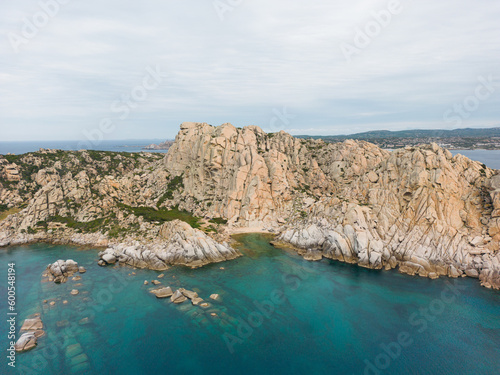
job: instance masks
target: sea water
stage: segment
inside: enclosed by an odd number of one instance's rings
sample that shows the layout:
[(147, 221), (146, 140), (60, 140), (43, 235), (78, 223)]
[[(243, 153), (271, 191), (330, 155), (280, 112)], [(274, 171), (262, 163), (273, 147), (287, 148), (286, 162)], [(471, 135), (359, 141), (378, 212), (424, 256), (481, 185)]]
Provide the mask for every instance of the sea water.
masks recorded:
[[(260, 234), (246, 234), (237, 236), (243, 256), (238, 259), (194, 269), (172, 267), (159, 279), (160, 272), (116, 265), (103, 268), (97, 265), (98, 250), (40, 244), (1, 249), (0, 305), (3, 319), (7, 315), (7, 264), (14, 261), (16, 270), (18, 330), (24, 319), (35, 313), (40, 313), (46, 333), (32, 351), (17, 354), (15, 370), (6, 367), (6, 356), (2, 355), (0, 373), (5, 374), (213, 374), (498, 374), (500, 367), (500, 292), (480, 287), (478, 280), (468, 278), (435, 280), (399, 274), (395, 271), (370, 270), (353, 265), (327, 260), (316, 262), (305, 261), (292, 251), (276, 248), (269, 244), (271, 237)], [(87, 269), (79, 281), (69, 280), (63, 284), (42, 281), (41, 275), (47, 265), (59, 259), (73, 259)], [(189, 300), (178, 305), (150, 294), (152, 279), (158, 279), (163, 286), (180, 287), (196, 291), (210, 306), (192, 306)], [(2, 319), (2, 352), (7, 353), (6, 322)], [(77, 296), (69, 294), (72, 289), (80, 290)], [(219, 300), (210, 299), (211, 294), (219, 294)]]

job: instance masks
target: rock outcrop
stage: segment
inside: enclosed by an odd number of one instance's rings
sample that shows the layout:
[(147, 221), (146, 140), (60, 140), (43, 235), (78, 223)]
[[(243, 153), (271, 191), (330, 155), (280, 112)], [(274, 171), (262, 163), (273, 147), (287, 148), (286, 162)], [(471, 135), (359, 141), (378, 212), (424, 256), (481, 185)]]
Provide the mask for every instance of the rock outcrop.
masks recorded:
[[(399, 268), (400, 272), (434, 278), (442, 275), (457, 277), (463, 274), (472, 277), (482, 274), (482, 280), (497, 288), (500, 286), (496, 280), (498, 274), (495, 267), (498, 263), (499, 238), (497, 234), (498, 223), (494, 215), (497, 174), (480, 163), (472, 161), (460, 155), (454, 156), (434, 144), (427, 147), (401, 149), (397, 150), (370, 172), (356, 178), (342, 188), (339, 197), (320, 199), (313, 205), (306, 220), (291, 225), (280, 235), (279, 240), (294, 246), (306, 257), (317, 259), (324, 257), (354, 263), (370, 268)], [(492, 188), (491, 197), (486, 190), (488, 186)]]
[[(387, 151), (367, 142), (349, 140), (337, 143), (298, 139), (284, 132), (267, 134), (254, 125), (239, 129), (227, 123), (217, 127), (202, 123), (183, 123), (174, 143), (166, 156), (143, 153), (135, 155), (89, 151), (71, 152), (48, 150), (22, 155), (0, 156), (3, 173), (0, 177), (0, 205), (21, 210), (0, 221), (0, 246), (37, 241), (64, 243), (85, 243), (109, 248), (101, 254), (100, 265), (118, 263), (161, 270), (177, 263), (193, 267), (235, 258), (239, 254), (224, 242), (232, 229), (240, 227), (262, 229), (277, 233), (277, 241), (295, 248), (305, 258), (312, 261), (325, 257), (377, 269), (398, 268), (401, 272), (434, 278), (441, 276), (478, 278), (485, 287), (499, 288), (500, 194), (500, 173), (461, 155), (455, 156), (435, 144)], [(7, 180), (5, 166), (9, 166), (9, 176), (21, 175), (20, 181)]]
[(359, 176), (381, 162), (389, 153), (369, 143), (348, 141), (337, 145), (328, 144), (322, 141), (304, 140), (297, 139), (282, 131), (274, 134), (266, 134), (259, 127), (251, 126), (239, 129), (230, 124), (226, 124), (216, 127), (203, 123), (183, 123), (174, 143), (164, 160), (166, 169), (175, 176), (182, 176), (184, 190), (174, 195), (173, 201), (192, 212), (229, 219), (230, 224), (236, 223), (242, 226), (260, 226), (267, 223), (271, 225), (288, 217), (301, 208), (315, 201), (315, 197), (334, 192), (336, 183)]
[(155, 294), (156, 297), (160, 299), (163, 298), (171, 297), (173, 294), (171, 287), (164, 287), (162, 288), (151, 290), (151, 293)]
[(37, 339), (34, 333), (32, 332), (25, 332), (20, 336), (15, 345), (15, 350), (19, 352), (27, 351), (33, 348), (37, 345)]
[(79, 272), (79, 268), (78, 263), (70, 259), (65, 261), (63, 260), (59, 260), (53, 263), (48, 265), (44, 274), (44, 276), (48, 277), (49, 281), (53, 281), (56, 283), (63, 283), (67, 281), (69, 277), (71, 277), (74, 273)]
[(171, 297), (171, 302), (176, 303), (174, 304), (179, 304), (187, 300), (187, 297), (183, 295), (183, 294), (180, 290), (176, 290), (172, 296)]
[(27, 351), (33, 348), (37, 345), (37, 339), (44, 335), (42, 319), (37, 315), (32, 318), (26, 319), (25, 320), (20, 330), (22, 332), (20, 336), (15, 345), (15, 350), (19, 352)]
[(191, 267), (198, 267), (211, 263), (224, 261), (236, 258), (241, 254), (226, 243), (220, 244), (215, 241), (200, 230), (192, 228), (189, 224), (179, 220), (164, 223), (160, 229), (159, 239), (155, 244), (143, 245), (119, 244), (100, 253), (101, 260), (109, 264), (117, 262), (140, 268), (148, 268), (156, 270), (167, 270), (169, 265), (185, 265)]

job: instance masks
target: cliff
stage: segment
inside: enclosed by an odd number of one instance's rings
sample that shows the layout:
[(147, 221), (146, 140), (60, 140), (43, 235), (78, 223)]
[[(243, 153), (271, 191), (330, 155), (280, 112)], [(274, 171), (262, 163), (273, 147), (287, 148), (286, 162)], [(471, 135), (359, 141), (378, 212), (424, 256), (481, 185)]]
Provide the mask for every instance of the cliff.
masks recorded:
[[(349, 140), (331, 145), (320, 140), (300, 140), (284, 132), (267, 134), (254, 125), (239, 129), (228, 123), (217, 127), (202, 123), (184, 123), (167, 155), (48, 151), (0, 158), (5, 173), (1, 179), (0, 202), (6, 208), (21, 210), (0, 222), (0, 245), (41, 240), (98, 243), (112, 248), (107, 252), (132, 265), (135, 261), (125, 258), (123, 249), (135, 245), (135, 260), (143, 260), (144, 251), (153, 251), (153, 261), (142, 266), (161, 268), (170, 264), (200, 265), (239, 256), (227, 243), (218, 247), (230, 231), (239, 227), (269, 230), (276, 233), (278, 242), (291, 246), (307, 259), (316, 260), (326, 257), (371, 268), (398, 268), (401, 272), (434, 278), (442, 275), (479, 277), (483, 286), (500, 288), (500, 175), (483, 165), (459, 155), (455, 156), (434, 144), (388, 152), (366, 142)], [(165, 234), (165, 223), (179, 218), (193, 227), (182, 225), (170, 230), (187, 233), (188, 242), (200, 250), (210, 241), (209, 252), (187, 251), (188, 246)]]

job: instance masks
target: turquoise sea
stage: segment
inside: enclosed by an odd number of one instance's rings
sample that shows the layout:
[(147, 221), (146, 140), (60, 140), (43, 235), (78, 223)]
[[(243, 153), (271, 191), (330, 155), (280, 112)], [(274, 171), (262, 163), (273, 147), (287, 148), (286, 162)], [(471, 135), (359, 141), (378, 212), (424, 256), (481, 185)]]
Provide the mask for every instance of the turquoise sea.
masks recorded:
[[(500, 293), (480, 287), (478, 281), (469, 278), (432, 280), (399, 274), (395, 271), (375, 271), (333, 261), (307, 262), (292, 252), (269, 246), (270, 236), (258, 234), (238, 235), (244, 256), (232, 261), (215, 264), (195, 270), (177, 267), (165, 271), (162, 284), (194, 290), (211, 305), (205, 309), (186, 302), (176, 306), (167, 299), (158, 299), (148, 292), (153, 287), (143, 283), (157, 278), (159, 272), (118, 266), (103, 268), (97, 266), (98, 250), (40, 244), (0, 249), (1, 278), (0, 303), (2, 318), (6, 316), (7, 302), (6, 279), (8, 262), (16, 262), (18, 329), (23, 319), (34, 313), (40, 313), (47, 332), (34, 350), (17, 355), (15, 369), (7, 368), (5, 353), (0, 360), (1, 374), (152, 374), (462, 374), (498, 374), (500, 369)], [(66, 284), (41, 283), (41, 275), (46, 265), (58, 259), (73, 259), (88, 269), (78, 281), (69, 280)], [(6, 353), (7, 322), (1, 319), (2, 351)], [(213, 292), (221, 296), (218, 302), (208, 298)], [(76, 296), (69, 295), (74, 287), (81, 292)], [(52, 307), (42, 300), (57, 302)]]

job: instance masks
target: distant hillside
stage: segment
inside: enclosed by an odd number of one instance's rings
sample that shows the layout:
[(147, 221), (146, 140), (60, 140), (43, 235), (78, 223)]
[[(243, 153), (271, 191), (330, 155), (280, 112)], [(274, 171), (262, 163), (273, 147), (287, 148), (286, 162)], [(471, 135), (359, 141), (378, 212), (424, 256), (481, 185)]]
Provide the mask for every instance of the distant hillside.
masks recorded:
[(431, 129), (421, 129), (397, 131), (382, 130), (378, 131), (371, 131), (347, 135), (319, 136), (300, 135), (296, 138), (306, 138), (330, 140), (355, 139), (364, 140), (386, 138), (442, 138), (465, 137), (500, 137), (500, 127), (493, 128), (469, 128), (448, 130), (440, 129), (433, 130)]

